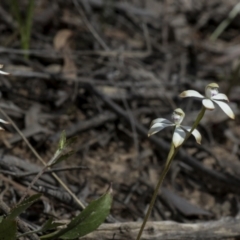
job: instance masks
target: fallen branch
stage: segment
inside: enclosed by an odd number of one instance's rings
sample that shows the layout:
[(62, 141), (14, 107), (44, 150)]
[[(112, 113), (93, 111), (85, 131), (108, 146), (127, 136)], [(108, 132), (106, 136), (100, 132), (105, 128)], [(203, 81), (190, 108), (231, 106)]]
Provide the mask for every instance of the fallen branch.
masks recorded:
[[(184, 224), (171, 221), (155, 222), (148, 222), (143, 232), (142, 240), (183, 240), (189, 239), (193, 240), (202, 239), (218, 239), (238, 237), (240, 236), (240, 217), (234, 218), (227, 217), (216, 221), (210, 221), (199, 223), (184, 223)], [(97, 239), (112, 240), (130, 240), (135, 239), (138, 232), (140, 228), (141, 224), (140, 222), (127, 222), (125, 223), (102, 224), (97, 230), (90, 234), (80, 239), (83, 240), (93, 240)]]
[[(97, 127), (107, 122), (115, 120), (117, 117), (114, 113), (107, 111), (104, 112), (92, 118), (84, 121), (79, 121), (74, 124), (73, 124), (68, 128), (66, 130), (66, 136), (67, 138), (71, 137), (77, 133), (80, 132), (85, 131), (92, 128)], [(61, 135), (61, 131), (60, 131), (51, 136), (50, 140), (54, 142), (58, 142)]]

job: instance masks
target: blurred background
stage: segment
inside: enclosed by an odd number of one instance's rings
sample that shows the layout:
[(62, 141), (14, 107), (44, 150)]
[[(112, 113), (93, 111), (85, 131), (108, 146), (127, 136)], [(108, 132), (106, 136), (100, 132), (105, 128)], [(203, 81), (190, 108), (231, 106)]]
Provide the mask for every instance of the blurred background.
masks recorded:
[[(197, 145), (192, 137), (183, 146), (184, 151), (177, 155), (166, 178), (150, 219), (155, 221), (172, 220), (182, 223), (215, 220), (227, 216), (236, 217), (239, 212), (240, 177), (240, 140), (239, 113), (240, 91), (240, 31), (240, 5), (238, 0), (127, 0), (57, 0), (53, 1), (41, 0), (2, 0), (0, 4), (0, 64), (4, 65), (2, 70), (9, 72), (9, 76), (0, 75), (1, 107), (13, 120), (46, 162), (51, 158), (56, 151), (61, 131), (66, 130), (67, 137), (77, 136), (77, 140), (72, 147), (75, 154), (59, 165), (63, 170), (57, 173), (82, 201), (86, 203), (104, 193), (108, 187), (109, 183), (113, 184), (114, 202), (111, 212), (113, 221), (127, 222), (142, 221), (153, 191), (164, 165), (171, 142), (172, 129), (166, 129), (156, 135), (159, 141), (149, 139), (146, 133), (152, 120), (161, 117), (170, 119), (173, 109), (180, 107), (185, 111), (186, 117), (182, 125), (192, 125), (201, 107), (201, 102), (194, 99), (180, 99), (179, 95), (183, 90), (194, 89), (203, 94), (206, 85), (212, 82), (219, 83), (220, 92), (228, 94), (230, 105), (236, 115), (235, 121), (229, 119), (218, 107), (213, 111), (207, 111), (198, 129), (203, 135), (202, 145)], [(42, 166), (16, 132), (13, 127), (8, 125), (1, 133), (0, 189), (5, 191), (4, 199), (12, 204), (19, 199), (24, 188), (32, 178), (14, 176), (14, 173), (26, 173), (39, 170)], [(47, 174), (50, 180), (43, 177), (35, 184), (34, 191), (42, 192), (47, 199), (26, 214), (25, 218), (39, 225), (40, 219), (53, 215), (57, 218), (69, 219), (76, 211), (60, 193), (64, 193), (59, 185)]]

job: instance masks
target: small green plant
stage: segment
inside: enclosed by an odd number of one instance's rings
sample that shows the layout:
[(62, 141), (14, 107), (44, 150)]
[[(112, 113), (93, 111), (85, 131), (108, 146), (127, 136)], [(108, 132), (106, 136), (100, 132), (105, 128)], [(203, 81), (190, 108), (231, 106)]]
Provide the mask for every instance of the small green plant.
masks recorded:
[(185, 114), (180, 108), (173, 111), (172, 118), (173, 122), (166, 119), (160, 118), (156, 119), (151, 123), (149, 132), (148, 133), (148, 137), (160, 131), (166, 127), (172, 126), (175, 128), (169, 153), (166, 161), (165, 166), (161, 174), (156, 187), (153, 194), (149, 207), (145, 216), (137, 237), (136, 240), (140, 240), (143, 231), (152, 210), (160, 188), (167, 173), (175, 156), (184, 142), (189, 138), (191, 134), (195, 137), (196, 141), (200, 144), (201, 140), (201, 135), (196, 129), (204, 115), (206, 110), (212, 110), (215, 108), (214, 103), (215, 103), (232, 119), (236, 118), (235, 117), (233, 112), (227, 103), (225, 103), (229, 101), (227, 95), (218, 92), (219, 86), (215, 83), (211, 83), (206, 86), (205, 91), (205, 97), (196, 91), (192, 90), (185, 91), (179, 95), (183, 98), (188, 97), (194, 97), (203, 99), (202, 102), (203, 105), (192, 127), (181, 126), (181, 122), (183, 121)]
[(79, 215), (72, 220), (70, 222), (65, 228), (56, 231), (47, 235), (40, 237), (40, 239), (44, 239), (51, 240), (60, 238), (61, 239), (75, 239), (83, 236), (93, 231), (99, 227), (100, 225), (106, 218), (109, 215), (110, 209), (112, 202), (112, 191), (110, 187), (109, 189), (106, 193), (96, 200), (91, 202)]
[(65, 131), (62, 131), (62, 132), (58, 146), (58, 148), (54, 155), (53, 156), (46, 165), (35, 177), (29, 185), (25, 193), (21, 198), (19, 202), (20, 203), (24, 200), (28, 193), (28, 192), (32, 187), (35, 183), (47, 169), (49, 169), (55, 165), (63, 161), (68, 159), (74, 152), (70, 150), (68, 150), (68, 148), (75, 140), (75, 138), (74, 138), (67, 140), (66, 137)]
[[(44, 172), (45, 170), (49, 169), (54, 165), (58, 163), (67, 159), (74, 153), (67, 148), (74, 142), (74, 138), (67, 141), (65, 131), (63, 131), (61, 135), (57, 150), (52, 158), (47, 164), (36, 176), (29, 185), (26, 191), (23, 195), (18, 204), (5, 216), (0, 216), (0, 239), (14, 240), (21, 237), (26, 236), (33, 234), (38, 234), (40, 237), (40, 239), (48, 239), (46, 240), (55, 239), (75, 239), (83, 236), (97, 229), (100, 225), (106, 218), (109, 215), (112, 202), (112, 190), (110, 186), (108, 191), (99, 198), (91, 202), (87, 207), (83, 206), (83, 211), (69, 222), (66, 226), (61, 226), (61, 229), (58, 229), (59, 225), (58, 223), (55, 223), (53, 218), (48, 219), (41, 227), (35, 230), (26, 232), (22, 234), (17, 235), (17, 226), (18, 216), (22, 213), (33, 203), (41, 197), (41, 194), (37, 194), (26, 198), (28, 192), (31, 188)], [(8, 123), (1, 119), (0, 119), (0, 122)], [(48, 233), (51, 229), (52, 233)]]
[[(83, 236), (97, 229), (106, 218), (109, 214), (112, 202), (112, 190), (111, 188), (102, 196), (96, 200), (91, 202), (80, 214), (70, 221), (68, 225), (64, 227), (62, 225), (60, 230), (57, 228), (62, 224), (55, 223), (52, 218), (48, 219), (41, 227), (36, 230), (27, 232), (23, 234), (17, 234), (17, 226), (18, 216), (26, 210), (30, 206), (41, 197), (41, 194), (37, 194), (30, 197), (26, 199), (19, 204), (14, 207), (6, 217), (0, 215), (0, 239), (14, 240), (21, 237), (26, 236), (33, 234), (41, 234), (40, 239), (46, 239), (50, 240), (57, 239), (75, 239)], [(43, 234), (50, 230), (53, 230), (53, 232), (45, 235)]]
[[(19, 2), (21, 2), (22, 1), (15, 0), (11, 0), (10, 5), (11, 3), (11, 11), (18, 24), (19, 28), (20, 35), (21, 41), (21, 48), (24, 50), (28, 50), (30, 45), (30, 39), (31, 35), (32, 23), (34, 8), (34, 0), (29, 0), (28, 3), (26, 10), (25, 12), (24, 10), (24, 17), (21, 13), (19, 6)], [(29, 57), (27, 56), (29, 55), (25, 54), (25, 58)]]

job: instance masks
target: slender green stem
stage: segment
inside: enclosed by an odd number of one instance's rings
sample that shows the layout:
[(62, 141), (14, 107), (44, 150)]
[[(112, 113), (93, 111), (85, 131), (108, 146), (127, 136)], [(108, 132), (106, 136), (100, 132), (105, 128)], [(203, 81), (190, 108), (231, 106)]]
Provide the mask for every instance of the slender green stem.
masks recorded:
[(172, 160), (175, 155), (174, 146), (172, 142), (171, 147), (168, 157), (168, 161), (166, 163), (162, 173), (161, 174), (156, 187), (153, 194), (151, 201), (146, 214), (144, 218), (144, 220), (142, 224), (136, 240), (140, 240), (141, 236), (148, 219), (150, 215), (157, 197), (158, 193), (159, 190), (166, 175), (170, 167), (171, 163)]
[(41, 232), (41, 228), (40, 230), (35, 230), (23, 233), (18, 235), (17, 238), (18, 239), (22, 237), (27, 236), (31, 234), (37, 233)]
[[(171, 146), (166, 163), (162, 173), (161, 174), (155, 189), (149, 206), (147, 212), (145, 216), (142, 224), (137, 237), (136, 240), (140, 240), (142, 233), (149, 217), (151, 213), (157, 197), (159, 190), (168, 171), (170, 169), (171, 163), (174, 158), (178, 152), (181, 146), (177, 148), (174, 147), (173, 143), (171, 143)], [(203, 106), (197, 117), (193, 125), (191, 130), (187, 135), (183, 143), (189, 138), (191, 134), (198, 125), (201, 120), (203, 117), (206, 110)]]
[(58, 150), (50, 160), (47, 164), (47, 165), (44, 166), (42, 170), (38, 172), (38, 173), (31, 182), (28, 186), (25, 192), (22, 196), (18, 203), (18, 205), (23, 201), (28, 194), (30, 190), (33, 186), (46, 170), (50, 168), (52, 162), (53, 163), (61, 153), (62, 152)]
[(205, 113), (206, 109), (205, 107), (202, 107), (193, 125), (191, 130), (187, 135), (185, 138), (185, 139), (183, 143), (187, 142), (186, 141), (191, 135), (194, 130), (195, 128), (196, 130), (196, 128), (203, 117)]

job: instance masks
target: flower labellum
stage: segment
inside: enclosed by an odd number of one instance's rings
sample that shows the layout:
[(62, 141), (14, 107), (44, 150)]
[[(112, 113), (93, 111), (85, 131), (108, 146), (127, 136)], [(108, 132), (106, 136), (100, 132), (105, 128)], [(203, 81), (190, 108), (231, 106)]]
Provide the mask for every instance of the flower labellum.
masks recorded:
[(214, 83), (210, 83), (212, 84), (208, 84), (205, 88), (205, 97), (196, 91), (194, 90), (189, 90), (185, 91), (180, 94), (180, 97), (184, 98), (185, 97), (192, 97), (201, 98), (203, 99), (202, 102), (203, 105), (206, 109), (211, 110), (215, 109), (214, 103), (215, 103), (232, 119), (236, 118), (233, 112), (229, 106), (225, 101), (229, 102), (228, 98), (225, 94), (219, 93), (219, 88), (218, 84)]
[[(185, 116), (185, 114), (182, 109), (178, 108), (173, 111), (172, 118), (173, 122), (163, 118), (158, 118), (152, 121), (150, 128), (148, 132), (148, 136), (150, 136), (158, 132), (167, 127), (171, 127), (171, 126), (175, 127), (172, 140), (173, 143), (175, 148), (179, 147), (184, 141), (186, 137), (187, 133), (191, 132), (191, 127), (188, 126), (184, 126), (180, 125), (183, 120)], [(192, 131), (192, 134), (195, 138), (196, 140), (200, 145), (201, 141), (201, 135), (198, 130), (197, 131), (196, 129)]]
[(181, 124), (181, 123), (183, 120), (185, 116), (185, 113), (181, 110), (183, 109), (178, 108), (176, 109), (175, 109), (172, 115), (172, 119), (175, 124), (177, 125)]

